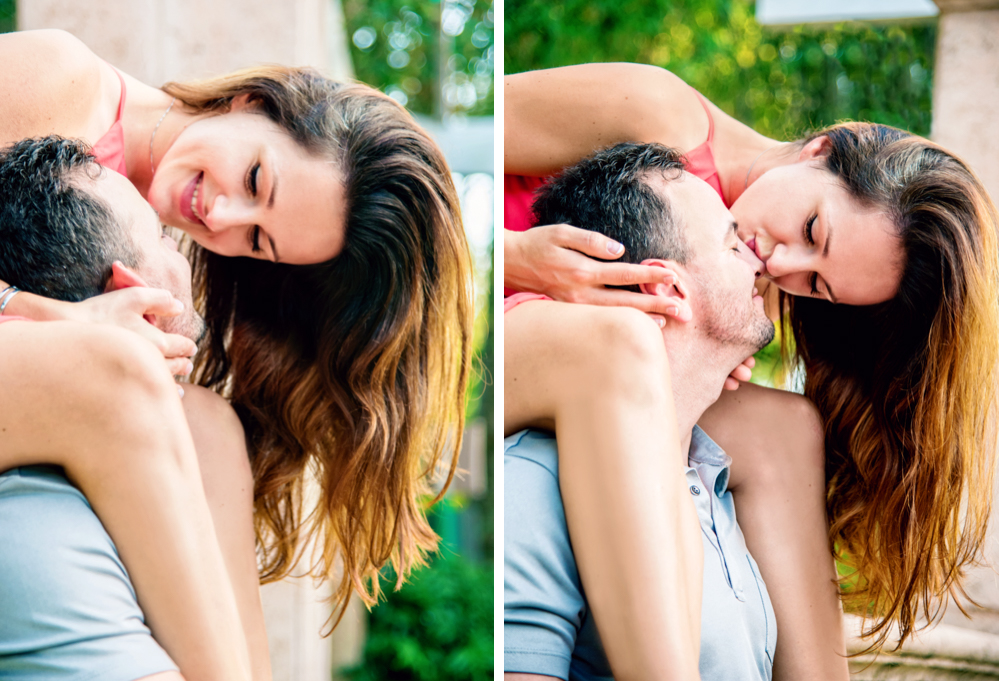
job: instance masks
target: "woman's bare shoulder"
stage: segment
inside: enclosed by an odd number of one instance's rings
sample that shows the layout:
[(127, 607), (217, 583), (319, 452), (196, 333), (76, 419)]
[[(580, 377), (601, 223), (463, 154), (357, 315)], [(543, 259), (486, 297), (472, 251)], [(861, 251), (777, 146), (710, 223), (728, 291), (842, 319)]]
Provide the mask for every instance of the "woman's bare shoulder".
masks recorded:
[(102, 60), (73, 35), (61, 30), (36, 30), (0, 35), (0, 62), (5, 66), (0, 72), (0, 143), (29, 137), (56, 134), (68, 137), (86, 137), (102, 103), (105, 77)]
[(686, 151), (703, 143), (707, 137), (708, 119), (693, 89), (677, 76), (659, 67), (628, 63), (597, 63), (562, 67), (507, 76), (504, 85), (505, 136), (504, 153), (506, 172), (533, 175), (546, 175), (577, 162), (599, 149), (623, 142), (656, 142)]

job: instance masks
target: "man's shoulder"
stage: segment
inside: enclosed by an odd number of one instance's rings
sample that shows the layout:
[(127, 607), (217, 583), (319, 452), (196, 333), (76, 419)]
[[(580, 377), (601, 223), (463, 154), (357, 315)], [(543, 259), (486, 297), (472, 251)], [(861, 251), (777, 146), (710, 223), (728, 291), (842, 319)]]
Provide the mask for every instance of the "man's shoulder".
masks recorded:
[(558, 476), (558, 460), (557, 443), (554, 433), (544, 430), (530, 428), (517, 432), (505, 438), (504, 447), (505, 462), (508, 466), (512, 461), (526, 461), (542, 467), (549, 471), (552, 475)]

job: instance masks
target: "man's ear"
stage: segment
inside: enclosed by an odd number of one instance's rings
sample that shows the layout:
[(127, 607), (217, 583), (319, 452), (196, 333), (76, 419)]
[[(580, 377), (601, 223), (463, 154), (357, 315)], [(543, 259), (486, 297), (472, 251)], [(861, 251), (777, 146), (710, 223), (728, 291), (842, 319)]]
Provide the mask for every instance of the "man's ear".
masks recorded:
[(105, 288), (105, 292), (108, 292), (133, 287), (148, 287), (148, 284), (135, 272), (118, 261), (113, 263), (111, 276), (108, 281)]
[[(115, 261), (112, 266), (112, 273), (105, 287), (105, 292), (109, 292), (122, 289), (134, 287), (149, 287), (147, 283), (136, 273), (132, 270), (124, 265), (119, 261)], [(156, 324), (156, 316), (149, 314), (144, 315), (145, 320), (151, 324)]]
[(649, 259), (642, 262), (641, 265), (660, 267), (671, 272), (673, 276), (673, 283), (669, 284), (662, 282), (640, 284), (643, 293), (659, 297), (662, 305), (666, 310), (667, 316), (683, 323), (689, 322), (693, 318), (688, 287), (686, 281), (687, 271), (680, 265), (671, 261)]
[(798, 161), (805, 161), (827, 156), (831, 149), (831, 143), (827, 135), (821, 135), (806, 143), (799, 152)]

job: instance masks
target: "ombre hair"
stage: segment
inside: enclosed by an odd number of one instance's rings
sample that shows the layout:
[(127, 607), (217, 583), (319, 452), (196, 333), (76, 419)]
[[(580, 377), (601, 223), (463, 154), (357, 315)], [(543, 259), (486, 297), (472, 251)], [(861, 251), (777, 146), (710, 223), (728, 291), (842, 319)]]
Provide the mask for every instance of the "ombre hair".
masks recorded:
[[(317, 265), (290, 265), (246, 258), (224, 258), (195, 245), (193, 253), (196, 298), (209, 322), (209, 337), (196, 362), (195, 380), (229, 397), (245, 428), (255, 482), (255, 524), (263, 582), (286, 577), (312, 540), (318, 549), (309, 563), (313, 575), (337, 578), (334, 599), (341, 612), (354, 590), (370, 605), (380, 594), (378, 571), (391, 563), (400, 583), (438, 542), (425, 517), (425, 507), (434, 500), (429, 478), (439, 472), (445, 488), (454, 474), (462, 432), (465, 391), (469, 375), (472, 314), (470, 257), (461, 222), (458, 197), (442, 153), (402, 106), (366, 85), (334, 82), (309, 69), (268, 66), (195, 83), (168, 83), (162, 89), (196, 112), (225, 114), (234, 98), (246, 94), (255, 111), (276, 123), (307, 152), (330, 160), (344, 179), (346, 206), (345, 246), (337, 257)], [(318, 504), (305, 503), (307, 477), (318, 480)]]
[(827, 508), (830, 521), (829, 538), (848, 574), (842, 576), (841, 590), (846, 608), (865, 617), (863, 635), (873, 638), (872, 648), (884, 645), (894, 624), (898, 627), (899, 645), (915, 632), (920, 617), (930, 624), (940, 618), (950, 597), (967, 596), (962, 589), (963, 571), (977, 560), (983, 546), (992, 497), (996, 452), (997, 382), (999, 378), (999, 290), (996, 209), (978, 179), (961, 160), (927, 140), (887, 126), (847, 122), (815, 133), (829, 138), (827, 168), (859, 203), (887, 214), (896, 227), (905, 263), (896, 297), (882, 304), (857, 307), (783, 294), (796, 351), (806, 369), (805, 393), (817, 406), (825, 424)]

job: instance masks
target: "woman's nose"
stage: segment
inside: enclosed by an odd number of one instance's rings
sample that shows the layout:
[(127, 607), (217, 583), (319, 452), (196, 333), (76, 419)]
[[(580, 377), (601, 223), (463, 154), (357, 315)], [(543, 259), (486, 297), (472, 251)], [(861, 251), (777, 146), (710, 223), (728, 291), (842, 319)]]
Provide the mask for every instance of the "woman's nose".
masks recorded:
[(798, 272), (810, 271), (808, 260), (809, 254), (783, 244), (778, 244), (765, 263), (766, 272), (773, 277), (779, 277)]
[(251, 202), (237, 198), (232, 198), (220, 193), (215, 198), (205, 218), (206, 225), (210, 231), (218, 233), (234, 228), (245, 227), (254, 224), (254, 217), (255, 205)]

